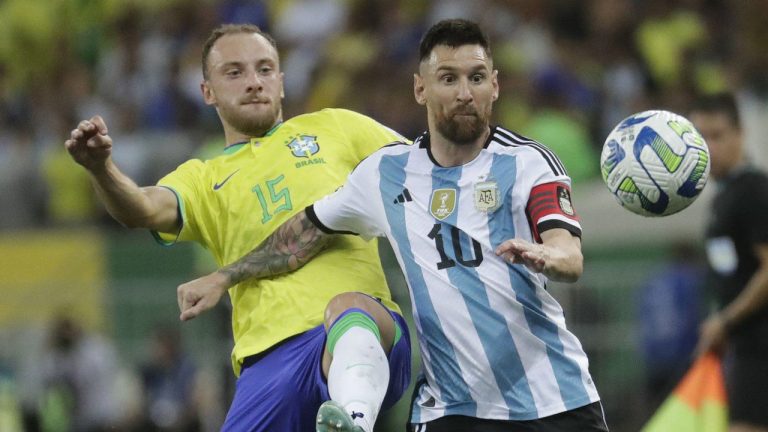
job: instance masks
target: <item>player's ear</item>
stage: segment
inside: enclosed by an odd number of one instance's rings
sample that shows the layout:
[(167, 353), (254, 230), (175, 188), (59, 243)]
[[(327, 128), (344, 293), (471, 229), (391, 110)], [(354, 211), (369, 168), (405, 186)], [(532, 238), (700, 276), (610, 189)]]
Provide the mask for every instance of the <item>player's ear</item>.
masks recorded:
[(416, 100), (418, 104), (422, 105), (426, 105), (425, 89), (423, 79), (418, 73), (414, 73), (414, 95)]
[(201, 82), (200, 86), (204, 101), (208, 105), (216, 105), (216, 100), (215, 95), (213, 89), (209, 85), (207, 79)]
[(498, 99), (499, 95), (498, 71), (499, 70), (493, 70), (492, 75), (492, 83), (493, 89), (492, 100), (495, 101)]

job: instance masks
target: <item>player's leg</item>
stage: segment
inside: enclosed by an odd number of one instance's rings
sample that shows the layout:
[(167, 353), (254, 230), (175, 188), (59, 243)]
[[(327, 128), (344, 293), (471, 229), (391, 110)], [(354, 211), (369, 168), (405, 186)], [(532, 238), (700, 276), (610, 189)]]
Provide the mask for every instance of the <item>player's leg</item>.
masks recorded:
[[(404, 377), (406, 386), (409, 377), (403, 375), (404, 368), (410, 374), (410, 347), (405, 351), (402, 335), (407, 333), (403, 321), (373, 297), (359, 293), (344, 293), (331, 300), (326, 310), (325, 321), (327, 332), (326, 349), (324, 353), (322, 366), (328, 382), (328, 389), (331, 400), (325, 403), (318, 412), (318, 431), (371, 431), (385, 398), (392, 399), (392, 392), (388, 392), (388, 386), (396, 391), (401, 387)], [(398, 359), (391, 374), (390, 354)], [(390, 386), (390, 378), (395, 378), (396, 384)], [(395, 402), (401, 393), (402, 389), (394, 396)]]
[(329, 398), (324, 377), (318, 365), (322, 358), (325, 341), (325, 328), (321, 325), (312, 329), (283, 341), (264, 352), (245, 359), (236, 386), (235, 395), (221, 430), (225, 432), (304, 432), (313, 430), (318, 406)]

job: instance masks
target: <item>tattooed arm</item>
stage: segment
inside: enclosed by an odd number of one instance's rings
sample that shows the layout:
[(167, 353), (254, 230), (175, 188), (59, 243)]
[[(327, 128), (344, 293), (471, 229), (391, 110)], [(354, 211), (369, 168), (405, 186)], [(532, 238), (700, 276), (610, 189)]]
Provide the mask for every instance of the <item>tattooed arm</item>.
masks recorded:
[(184, 321), (194, 318), (217, 304), (227, 289), (247, 279), (269, 277), (295, 270), (303, 266), (325, 247), (330, 239), (330, 235), (324, 233), (311, 222), (303, 210), (284, 223), (257, 247), (237, 261), (210, 274), (183, 284), (177, 288), (177, 300), (181, 312), (180, 319)]

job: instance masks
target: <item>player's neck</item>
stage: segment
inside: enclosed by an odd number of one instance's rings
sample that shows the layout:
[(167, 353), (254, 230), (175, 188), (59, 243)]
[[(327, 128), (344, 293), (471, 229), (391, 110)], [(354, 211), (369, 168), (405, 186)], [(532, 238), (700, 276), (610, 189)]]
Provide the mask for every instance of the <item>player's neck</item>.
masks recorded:
[(463, 165), (474, 160), (484, 147), (490, 133), (490, 128), (488, 128), (476, 139), (469, 143), (456, 143), (444, 137), (436, 130), (430, 130), (430, 150), (436, 162), (443, 167), (450, 167)]

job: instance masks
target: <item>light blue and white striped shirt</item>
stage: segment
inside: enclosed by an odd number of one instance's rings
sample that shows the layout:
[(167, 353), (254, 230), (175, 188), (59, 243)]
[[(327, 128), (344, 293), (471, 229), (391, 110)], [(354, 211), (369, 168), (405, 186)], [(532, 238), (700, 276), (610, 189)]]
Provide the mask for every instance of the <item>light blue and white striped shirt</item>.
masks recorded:
[(588, 371), (588, 360), (577, 338), (566, 327), (562, 308), (546, 290), (547, 278), (520, 265), (510, 265), (493, 252), (505, 239), (520, 238), (536, 242), (536, 233), (558, 226), (580, 236), (582, 230), (570, 204), (569, 179), (559, 159), (544, 146), (499, 127), (494, 127), (484, 148), (473, 161), (457, 167), (440, 167), (431, 156), (428, 135), (423, 135), (411, 145), (390, 145), (372, 154), (355, 169), (341, 189), (314, 204), (306, 213), (323, 229), (330, 232), (352, 232), (365, 237), (386, 236), (391, 243), (409, 286), (423, 362), (423, 374), (412, 409), (412, 423), (422, 423), (447, 415), (460, 415), (491, 419), (525, 420), (540, 418), (583, 406), (600, 399)]

